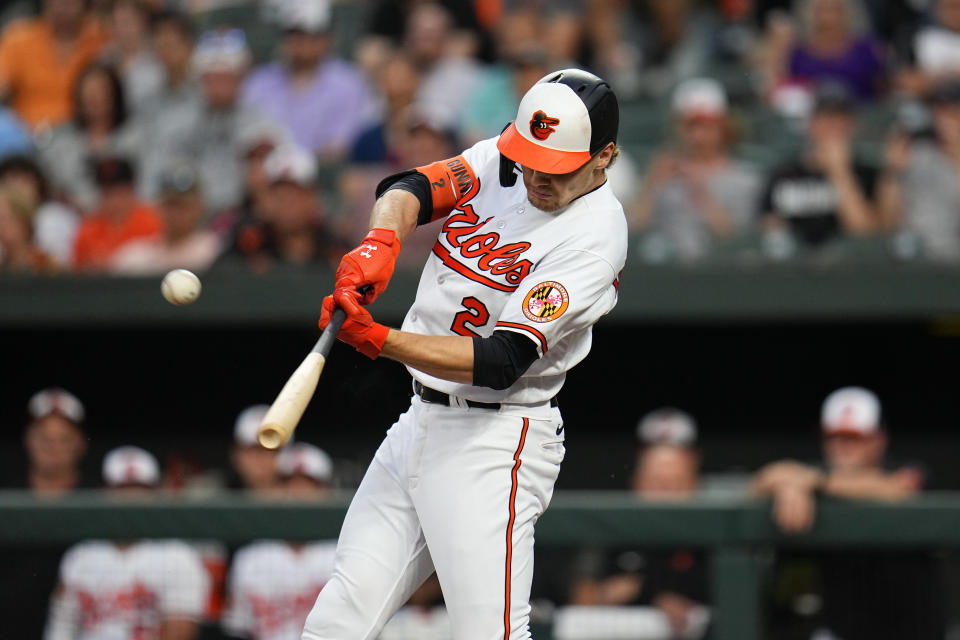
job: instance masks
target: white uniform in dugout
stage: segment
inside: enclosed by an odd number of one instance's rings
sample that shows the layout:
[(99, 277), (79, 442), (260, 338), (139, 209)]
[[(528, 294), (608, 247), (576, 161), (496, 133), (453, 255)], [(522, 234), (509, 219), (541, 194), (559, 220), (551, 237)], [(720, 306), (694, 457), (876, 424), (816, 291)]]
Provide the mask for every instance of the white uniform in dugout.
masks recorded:
[(297, 640), (313, 603), (333, 572), (335, 544), (331, 542), (319, 542), (296, 545), (277, 540), (264, 540), (242, 547), (234, 556), (228, 581), (229, 604), (223, 619), (223, 626), (230, 635), (257, 640)]
[(161, 541), (139, 541), (130, 545), (120, 545), (107, 541), (90, 541), (77, 544), (67, 552), (61, 564), (59, 586), (52, 599), (50, 616), (44, 640), (147, 640), (160, 637), (161, 628), (165, 620), (173, 618), (202, 621), (208, 596), (209, 579), (198, 555), (185, 543), (175, 540)]
[(532, 363), (504, 388), (455, 382), (426, 374), (408, 365), (416, 390), (409, 408), (388, 431), (350, 506), (339, 538), (336, 569), (307, 620), (303, 640), (371, 640), (417, 587), (436, 569), (456, 640), (519, 640), (529, 638), (529, 599), (533, 570), (534, 525), (549, 503), (564, 454), (564, 427), (556, 399), (567, 372), (590, 351), (592, 325), (614, 307), (626, 252), (627, 227), (622, 208), (600, 172), (597, 183), (553, 211), (534, 207), (519, 165), (530, 167), (543, 154), (551, 173), (566, 176), (599, 156), (610, 159), (617, 128), (616, 100), (605, 81), (578, 70), (567, 70), (546, 76), (522, 99), (517, 120), (498, 138), (481, 141), (460, 156), (417, 169), (431, 183), (432, 218), (445, 220), (401, 331), (429, 336), (472, 336), (485, 339), (504, 330), (529, 353)]

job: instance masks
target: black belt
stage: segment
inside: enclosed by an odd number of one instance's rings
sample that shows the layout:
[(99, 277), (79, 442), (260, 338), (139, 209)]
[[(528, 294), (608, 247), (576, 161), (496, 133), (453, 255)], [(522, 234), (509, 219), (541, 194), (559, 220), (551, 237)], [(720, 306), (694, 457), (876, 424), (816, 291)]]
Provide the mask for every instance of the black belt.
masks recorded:
[[(450, 398), (449, 394), (424, 386), (418, 381), (414, 380), (413, 385), (415, 393), (420, 397), (423, 402), (441, 404), (450, 406)], [(502, 407), (500, 403), (489, 403), (481, 402), (465, 399), (467, 406), (473, 408), (498, 410)], [(550, 401), (550, 406), (554, 407), (558, 406), (557, 398), (553, 397)]]

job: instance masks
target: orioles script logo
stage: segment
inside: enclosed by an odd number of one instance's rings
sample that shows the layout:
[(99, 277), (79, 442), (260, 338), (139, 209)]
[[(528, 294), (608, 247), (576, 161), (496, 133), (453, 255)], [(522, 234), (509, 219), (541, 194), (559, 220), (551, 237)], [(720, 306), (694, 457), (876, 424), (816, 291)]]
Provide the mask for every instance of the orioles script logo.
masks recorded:
[(555, 130), (553, 126), (559, 124), (559, 119), (548, 116), (544, 111), (538, 110), (533, 115), (530, 121), (530, 131), (534, 138), (541, 141), (546, 140)]
[(514, 291), (522, 280), (526, 277), (532, 267), (532, 261), (520, 258), (532, 245), (528, 242), (517, 242), (500, 245), (501, 235), (496, 232), (478, 233), (492, 218), (487, 218), (481, 221), (471, 205), (467, 204), (452, 214), (445, 223), (441, 235), (447, 242), (462, 258), (471, 259), (478, 258), (476, 265), (479, 270), (504, 279), (507, 283), (488, 277), (469, 268), (462, 263), (438, 240), (433, 251), (443, 260), (444, 264), (472, 280), (502, 291)]

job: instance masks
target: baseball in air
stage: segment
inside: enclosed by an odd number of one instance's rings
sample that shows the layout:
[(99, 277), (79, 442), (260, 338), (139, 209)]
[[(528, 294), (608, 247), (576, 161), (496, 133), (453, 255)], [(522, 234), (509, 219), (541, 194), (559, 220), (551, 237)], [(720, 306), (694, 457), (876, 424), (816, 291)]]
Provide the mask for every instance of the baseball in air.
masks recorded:
[(183, 269), (176, 269), (167, 273), (164, 277), (161, 284), (161, 291), (164, 298), (173, 305), (185, 305), (193, 302), (199, 297), (201, 290), (201, 284), (199, 278), (189, 270)]

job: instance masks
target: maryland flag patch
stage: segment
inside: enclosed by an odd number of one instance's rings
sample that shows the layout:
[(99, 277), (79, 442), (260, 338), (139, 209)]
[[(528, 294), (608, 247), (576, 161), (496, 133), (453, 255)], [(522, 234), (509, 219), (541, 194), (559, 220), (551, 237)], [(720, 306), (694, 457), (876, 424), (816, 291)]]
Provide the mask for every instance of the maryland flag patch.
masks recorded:
[(561, 316), (568, 307), (569, 299), (567, 291), (560, 283), (553, 281), (547, 281), (536, 285), (525, 297), (523, 305), (523, 313), (529, 320), (540, 323), (551, 321)]

